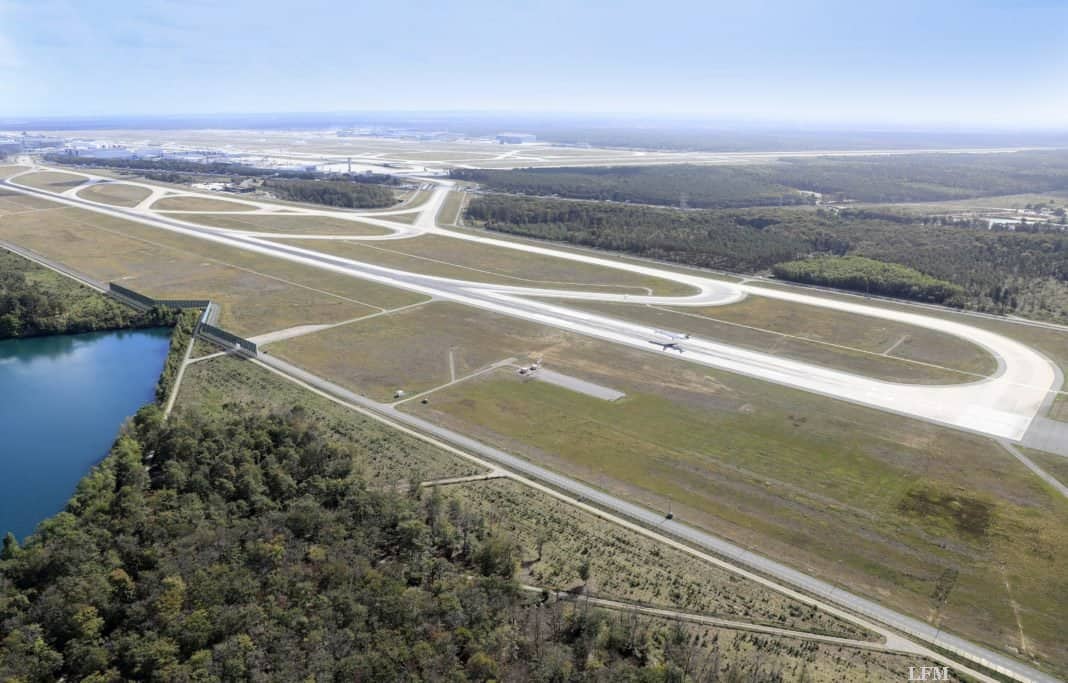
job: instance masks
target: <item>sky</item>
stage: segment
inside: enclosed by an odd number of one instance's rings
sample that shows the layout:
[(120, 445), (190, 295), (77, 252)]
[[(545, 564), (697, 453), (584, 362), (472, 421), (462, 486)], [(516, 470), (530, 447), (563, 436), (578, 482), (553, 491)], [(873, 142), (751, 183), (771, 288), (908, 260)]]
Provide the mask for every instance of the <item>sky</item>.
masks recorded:
[(799, 124), (1037, 128), (1068, 129), (1068, 0), (772, 1), (629, 2), (596, 0), (371, 2), (362, 1), (188, 0), (0, 0), (0, 117), (81, 116), (397, 110), (616, 113)]

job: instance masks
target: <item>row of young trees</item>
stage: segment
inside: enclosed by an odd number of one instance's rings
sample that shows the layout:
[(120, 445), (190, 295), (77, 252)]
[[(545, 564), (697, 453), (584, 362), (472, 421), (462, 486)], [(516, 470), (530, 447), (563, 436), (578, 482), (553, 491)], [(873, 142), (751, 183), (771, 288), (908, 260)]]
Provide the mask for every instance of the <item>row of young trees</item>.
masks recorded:
[(568, 609), (520, 591), (515, 579), (519, 550), (511, 538), (453, 500), (372, 487), (359, 475), (359, 450), (324, 438), (299, 407), (278, 415), (213, 415), (188, 413), (164, 422), (157, 406), (143, 408), (118, 439), (110, 455), (80, 483), (66, 510), (43, 523), (23, 547), (8, 535), (0, 559), (0, 679), (31, 682), (60, 680), (251, 681), (341, 680), (348, 681), (446, 680), (587, 681), (781, 680), (781, 674), (738, 656), (722, 680), (714, 657), (702, 657), (689, 630), (655, 627), (633, 615), (610, 616), (587, 608)]

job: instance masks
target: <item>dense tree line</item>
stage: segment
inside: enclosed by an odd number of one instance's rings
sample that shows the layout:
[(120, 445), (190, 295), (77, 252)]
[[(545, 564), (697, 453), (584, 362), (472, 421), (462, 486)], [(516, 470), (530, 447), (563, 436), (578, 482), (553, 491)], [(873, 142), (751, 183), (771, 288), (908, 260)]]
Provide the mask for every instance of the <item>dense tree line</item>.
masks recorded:
[(803, 204), (815, 201), (798, 190), (826, 195), (826, 200), (849, 200), (884, 203), (930, 201), (1011, 194), (1068, 190), (1068, 151), (1030, 151), (1005, 154), (913, 154), (860, 157), (781, 158), (777, 163), (742, 166), (661, 165), (657, 166), (573, 168), (533, 168), (509, 170), (454, 169), (453, 177), (483, 184), (487, 189), (520, 194), (703, 208), (733, 208)]
[(994, 312), (1022, 312), (1034, 317), (1068, 321), (1068, 233), (994, 232), (970, 223), (959, 224), (909, 213), (871, 210), (831, 212), (802, 208), (680, 211), (660, 208), (494, 195), (476, 197), (467, 208), (467, 218), (492, 230), (624, 252), (698, 266), (750, 273), (769, 271), (774, 264), (815, 255), (855, 255), (907, 266), (931, 277), (956, 284), (964, 289), (963, 306)]
[(202, 311), (198, 309), (185, 309), (175, 312), (168, 354), (155, 389), (156, 400), (161, 404), (165, 403), (172, 389), (185, 356), (188, 345), (192, 343), (195, 330)]
[(975, 154), (911, 154), (863, 157), (790, 158), (768, 167), (771, 180), (793, 188), (823, 193), (831, 199), (846, 199), (869, 202), (937, 201), (961, 198), (1068, 190), (1068, 150)]
[(65, 277), (43, 268), (28, 260), (4, 250), (0, 250), (0, 339), (58, 334), (68, 334), (117, 329), (168, 326), (174, 323), (175, 312), (167, 309), (156, 309), (140, 312), (96, 292)]
[(777, 262), (794, 259), (810, 250), (809, 240), (766, 229), (782, 220), (759, 212), (676, 211), (646, 207), (488, 195), (473, 198), (465, 214), (469, 220), (483, 222), (489, 229), (619, 251), (706, 267), (755, 271), (766, 269)]
[(961, 305), (964, 299), (964, 290), (960, 286), (933, 278), (908, 267), (857, 256), (822, 257), (778, 263), (771, 270), (776, 277), (797, 282), (835, 287), (899, 298), (952, 305)]
[(480, 183), (491, 190), (532, 195), (553, 195), (575, 199), (602, 200), (700, 208), (733, 208), (755, 206), (774, 206), (810, 203), (813, 199), (771, 180), (766, 166), (740, 167), (679, 165), (657, 166), (566, 168), (533, 168), (513, 170), (486, 170), (456, 169), (451, 172), (451, 177)]
[[(546, 597), (522, 593), (516, 584), (517, 548), (512, 539), (454, 501), (369, 486), (359, 475), (359, 451), (323, 437), (298, 407), (283, 415), (208, 416), (191, 412), (164, 423), (157, 406), (143, 408), (119, 438), (108, 457), (81, 481), (65, 511), (42, 523), (22, 548), (9, 533), (0, 560), (0, 680), (181, 681), (333, 680), (344, 681), (449, 680), (574, 681), (597, 680), (656, 681), (713, 680), (716, 664), (702, 656), (687, 629), (655, 627), (634, 617), (544, 603)], [(781, 673), (735, 659), (725, 680), (781, 680)]]
[[(175, 159), (116, 159), (66, 154), (46, 154), (43, 159), (50, 162), (75, 166), (112, 168), (129, 170), (174, 173), (187, 173), (213, 175), (234, 175), (248, 177), (261, 177), (283, 173), (275, 170), (263, 169), (222, 161), (207, 161), (203, 162)], [(311, 177), (315, 175), (297, 171), (286, 172), (294, 177)]]
[(358, 182), (320, 180), (313, 181), (269, 179), (264, 184), (264, 188), (280, 199), (291, 201), (313, 203), (346, 208), (380, 208), (392, 206), (397, 202), (393, 190), (384, 185)]

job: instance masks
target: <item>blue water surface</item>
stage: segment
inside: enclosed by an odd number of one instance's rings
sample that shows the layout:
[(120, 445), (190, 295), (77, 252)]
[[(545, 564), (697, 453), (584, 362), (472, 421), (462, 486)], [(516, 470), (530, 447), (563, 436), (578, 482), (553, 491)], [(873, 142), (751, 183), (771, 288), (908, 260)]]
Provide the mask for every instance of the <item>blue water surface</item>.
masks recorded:
[(0, 341), (0, 536), (10, 530), (21, 540), (33, 530), (39, 522), (63, 509), (82, 476), (108, 452), (124, 420), (154, 398), (154, 388), (168, 351), (170, 329), (105, 332)]

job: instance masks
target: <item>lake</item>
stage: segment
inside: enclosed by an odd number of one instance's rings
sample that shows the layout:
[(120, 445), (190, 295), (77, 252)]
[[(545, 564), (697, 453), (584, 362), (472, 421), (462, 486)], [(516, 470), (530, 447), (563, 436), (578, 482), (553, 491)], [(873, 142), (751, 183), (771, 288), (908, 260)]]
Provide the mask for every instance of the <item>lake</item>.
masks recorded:
[(168, 351), (170, 329), (103, 332), (0, 341), (0, 485), (0, 536), (11, 530), (21, 541), (39, 522), (63, 509), (81, 477), (108, 452), (123, 422), (143, 405), (154, 400), (154, 389)]

